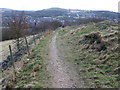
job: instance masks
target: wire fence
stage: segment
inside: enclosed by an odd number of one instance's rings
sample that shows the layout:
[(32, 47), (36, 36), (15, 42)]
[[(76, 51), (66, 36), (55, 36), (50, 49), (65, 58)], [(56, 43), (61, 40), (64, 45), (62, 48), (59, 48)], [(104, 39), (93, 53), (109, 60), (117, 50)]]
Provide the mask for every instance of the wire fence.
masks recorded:
[[(30, 51), (29, 51), (32, 46), (32, 44), (35, 44), (36, 46), (36, 41), (39, 39), (41, 39), (42, 35), (41, 33), (32, 35), (29, 36), (25, 36), (12, 41), (12, 44), (8, 45), (8, 47), (9, 48), (5, 49), (5, 53), (6, 51), (4, 58), (1, 59), (3, 59), (0, 63), (0, 72), (1, 72), (7, 69), (7, 68), (12, 66), (11, 54), (11, 53), (14, 61), (15, 63), (17, 60), (21, 60), (22, 56), (28, 53), (29, 55), (30, 53)], [(10, 49), (11, 47), (11, 52), (10, 54)]]

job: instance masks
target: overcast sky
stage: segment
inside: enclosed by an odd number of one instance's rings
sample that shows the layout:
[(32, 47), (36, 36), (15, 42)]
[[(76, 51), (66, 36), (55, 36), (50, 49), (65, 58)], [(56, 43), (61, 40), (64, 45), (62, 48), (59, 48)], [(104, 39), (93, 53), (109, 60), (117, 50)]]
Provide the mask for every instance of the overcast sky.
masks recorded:
[(106, 10), (118, 12), (118, 4), (119, 0), (0, 0), (0, 8), (8, 8), (18, 10), (38, 10), (45, 9), (53, 7), (57, 7), (69, 9), (74, 9), (89, 10)]

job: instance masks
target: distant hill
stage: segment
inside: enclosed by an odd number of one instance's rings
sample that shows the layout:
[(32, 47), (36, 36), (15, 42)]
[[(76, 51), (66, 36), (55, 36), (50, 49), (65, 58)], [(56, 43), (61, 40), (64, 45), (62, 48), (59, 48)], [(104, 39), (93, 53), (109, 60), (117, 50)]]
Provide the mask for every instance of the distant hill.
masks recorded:
[[(46, 9), (35, 11), (24, 11), (27, 17), (29, 17), (31, 22), (34, 20), (36, 20), (40, 22), (40, 21), (51, 20), (55, 19), (58, 20), (62, 21), (66, 20), (70, 21), (71, 20), (75, 20), (81, 18), (93, 18), (102, 19), (109, 20), (117, 22), (120, 21), (119, 17), (117, 16), (120, 15), (120, 13), (108, 11), (99, 11), (85, 10), (71, 9), (55, 8), (48, 8), (50, 9)], [(12, 13), (13, 12), (19, 13), (18, 14), (22, 12), (22, 11), (8, 9), (4, 8), (0, 8), (1, 11), (2, 9), (2, 14), (3, 18), (2, 16), (3, 19), (9, 17)]]

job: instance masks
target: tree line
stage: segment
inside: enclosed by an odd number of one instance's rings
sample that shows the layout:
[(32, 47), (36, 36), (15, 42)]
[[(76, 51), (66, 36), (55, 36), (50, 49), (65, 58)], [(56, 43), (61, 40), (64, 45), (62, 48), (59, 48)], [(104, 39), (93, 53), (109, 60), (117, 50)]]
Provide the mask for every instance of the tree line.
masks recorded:
[(98, 22), (103, 21), (103, 20), (92, 18), (81, 18), (77, 20), (73, 21), (67, 21), (61, 22), (57, 20), (47, 21), (43, 21), (41, 22), (35, 21), (31, 23), (29, 21), (24, 12), (23, 12), (19, 14), (15, 13), (12, 13), (10, 17), (5, 20), (4, 20), (3, 24), (4, 28), (2, 28), (2, 41), (6, 40), (15, 39), (22, 37), (26, 35), (30, 35), (39, 33), (44, 32), (51, 30), (54, 30), (58, 28), (58, 27), (62, 27), (74, 25), (87, 24), (85, 23), (96, 22), (94, 23)]
[(22, 14), (17, 14), (15, 13), (11, 14), (11, 16), (5, 20), (4, 20), (3, 24), (2, 33), (2, 41), (7, 40), (19, 38), (24, 36), (25, 35), (29, 35), (36, 34), (42, 32), (44, 32), (50, 30), (54, 30), (59, 27), (62, 26), (62, 23), (59, 21), (58, 20), (48, 21), (39, 22), (39, 24), (37, 21), (30, 23), (28, 22), (28, 18), (26, 17), (24, 12), (20, 13)]

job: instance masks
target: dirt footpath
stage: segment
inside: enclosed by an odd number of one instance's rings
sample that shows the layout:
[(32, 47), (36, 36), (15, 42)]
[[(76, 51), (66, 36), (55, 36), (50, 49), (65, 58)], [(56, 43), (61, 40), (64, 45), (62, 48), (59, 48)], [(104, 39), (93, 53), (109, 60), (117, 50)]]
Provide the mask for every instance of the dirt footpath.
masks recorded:
[(58, 55), (58, 50), (56, 44), (56, 37), (58, 36), (58, 32), (52, 39), (51, 43), (50, 41), (49, 50), (49, 55), (48, 66), (47, 68), (50, 73), (52, 83), (52, 87), (55, 88), (85, 88), (85, 84), (83, 80), (82, 80), (74, 69), (75, 68), (71, 67), (66, 63), (65, 64), (65, 60), (61, 60), (61, 59)]

